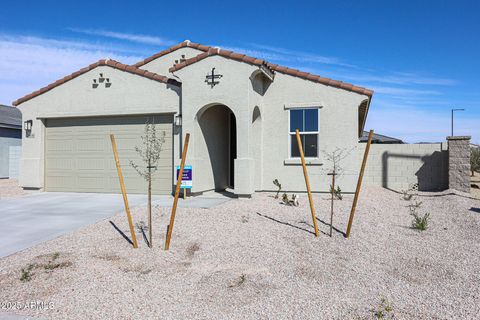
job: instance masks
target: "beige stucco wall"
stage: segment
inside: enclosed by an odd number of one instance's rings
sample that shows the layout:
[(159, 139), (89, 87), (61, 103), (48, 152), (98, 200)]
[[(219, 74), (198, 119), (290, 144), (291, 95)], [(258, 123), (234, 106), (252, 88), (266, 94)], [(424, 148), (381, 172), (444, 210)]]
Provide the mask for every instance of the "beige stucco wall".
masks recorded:
[[(250, 77), (257, 67), (218, 56), (211, 56), (174, 73), (182, 83), (182, 97), (183, 131), (192, 133), (194, 137), (189, 151), (190, 162), (193, 166), (194, 193), (213, 189), (211, 182), (199, 179), (199, 171), (203, 175), (211, 169), (209, 155), (199, 149), (197, 145), (205, 144), (196, 117), (199, 111), (209, 105), (222, 104), (227, 106), (234, 112), (237, 122), (237, 158), (235, 162), (235, 193), (240, 194), (248, 194), (261, 190), (272, 190), (276, 187), (270, 182), (278, 178), (286, 191), (305, 191), (304, 179), (299, 160), (288, 160), (288, 109), (294, 107), (320, 106), (320, 150), (330, 151), (338, 147), (353, 150), (344, 161), (345, 173), (339, 181), (345, 191), (354, 191), (359, 168), (358, 152), (354, 150), (358, 140), (358, 107), (367, 96), (331, 87), (279, 73), (276, 74), (274, 81), (263, 96), (254, 90)], [(318, 159), (310, 159), (309, 172), (313, 191), (327, 191), (330, 182), (326, 175), (328, 167), (322, 152)], [(219, 84), (212, 88), (205, 83), (205, 76), (214, 68), (222, 77)], [(260, 111), (260, 123), (252, 123), (255, 105)]]
[[(397, 191), (407, 190), (417, 183), (420, 191), (425, 191), (442, 190), (448, 188), (448, 151), (445, 143), (435, 143), (433, 144), (372, 144), (370, 150), (367, 162), (366, 170), (364, 176), (364, 185), (380, 186)], [(358, 156), (362, 159), (365, 149), (365, 144), (361, 143), (358, 149)]]
[[(23, 129), (23, 138), (20, 183), (21, 187), (38, 188), (44, 188), (44, 144), (45, 126), (42, 118), (76, 117), (110, 115), (146, 114), (155, 113), (177, 113), (179, 109), (180, 92), (179, 88), (106, 66), (100, 66), (45, 93), (23, 103), (18, 106), (22, 113), (23, 121), (33, 120), (32, 135), (27, 138)], [(110, 79), (111, 85), (108, 89), (101, 83), (96, 89), (92, 87), (93, 79), (98, 78), (100, 73), (105, 77)], [(174, 138), (174, 146), (178, 146), (178, 134)]]

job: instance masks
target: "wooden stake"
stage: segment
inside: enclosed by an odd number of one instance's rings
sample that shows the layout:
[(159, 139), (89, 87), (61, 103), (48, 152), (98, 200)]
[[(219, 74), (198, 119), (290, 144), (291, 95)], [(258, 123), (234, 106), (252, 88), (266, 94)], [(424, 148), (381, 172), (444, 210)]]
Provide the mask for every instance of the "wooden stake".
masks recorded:
[(133, 245), (134, 248), (138, 248), (138, 245), (136, 237), (134, 230), (132, 218), (130, 212), (127, 196), (126, 194), (124, 182), (122, 173), (115, 140), (113, 133), (112, 135), (111, 133), (110, 137), (115, 160), (116, 164), (117, 171), (121, 188), (123, 198), (126, 212), (132, 239)]
[(311, 212), (312, 218), (313, 223), (315, 231), (315, 236), (318, 237), (318, 228), (315, 214), (313, 201), (311, 193), (310, 187), (307, 170), (304, 155), (303, 149), (300, 136), (299, 131), (300, 130), (296, 129), (296, 137), (297, 141), (302, 164), (305, 181), (308, 195)]
[(362, 163), (355, 194), (350, 214), (346, 233), (345, 237), (348, 238), (350, 235), (351, 230), (355, 212), (358, 199), (360, 191), (367, 160), (370, 147), (374, 131), (370, 130), (368, 138), (368, 141), (366, 146)]
[(166, 241), (165, 246), (165, 250), (169, 250), (171, 236), (172, 234), (174, 222), (178, 201), (180, 190), (183, 174), (184, 167), (187, 154), (188, 147), (190, 135), (191, 134), (187, 133), (185, 139), (180, 168), (179, 174), (177, 180), (175, 195), (173, 204), (171, 214), (170, 222), (168, 228)]

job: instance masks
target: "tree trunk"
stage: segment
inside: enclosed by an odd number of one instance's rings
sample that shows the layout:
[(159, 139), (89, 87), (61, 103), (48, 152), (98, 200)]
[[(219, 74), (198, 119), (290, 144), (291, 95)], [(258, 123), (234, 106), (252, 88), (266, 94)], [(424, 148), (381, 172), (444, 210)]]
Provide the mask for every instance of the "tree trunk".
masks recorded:
[(149, 169), (148, 178), (148, 214), (149, 234), (149, 246), (151, 249), (153, 245), (152, 242), (152, 221), (151, 202), (151, 173), (150, 160), (149, 162), (149, 166), (148, 171)]
[(335, 183), (335, 171), (334, 169), (332, 176), (332, 182), (331, 199), (331, 207), (330, 232), (330, 237), (332, 237), (333, 225), (333, 215), (334, 201)]

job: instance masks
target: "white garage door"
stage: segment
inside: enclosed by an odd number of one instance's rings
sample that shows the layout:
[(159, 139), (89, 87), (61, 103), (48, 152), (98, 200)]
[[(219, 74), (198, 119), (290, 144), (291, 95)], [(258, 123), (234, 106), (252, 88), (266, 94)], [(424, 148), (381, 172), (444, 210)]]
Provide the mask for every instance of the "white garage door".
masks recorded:
[(152, 188), (154, 194), (170, 194), (172, 190), (172, 176), (173, 156), (172, 141), (173, 115), (150, 115), (146, 116), (110, 117), (47, 119), (46, 124), (45, 155), (45, 190), (50, 191), (85, 192), (120, 193), (120, 188), (109, 134), (114, 134), (115, 136), (126, 187), (127, 193), (146, 193), (147, 187), (146, 182), (130, 165), (131, 160), (138, 164), (144, 166), (134, 147), (142, 145), (141, 135), (144, 135), (145, 123), (153, 120), (156, 124), (158, 133), (165, 132), (165, 142), (163, 146), (162, 157), (158, 164), (158, 169), (154, 176)]

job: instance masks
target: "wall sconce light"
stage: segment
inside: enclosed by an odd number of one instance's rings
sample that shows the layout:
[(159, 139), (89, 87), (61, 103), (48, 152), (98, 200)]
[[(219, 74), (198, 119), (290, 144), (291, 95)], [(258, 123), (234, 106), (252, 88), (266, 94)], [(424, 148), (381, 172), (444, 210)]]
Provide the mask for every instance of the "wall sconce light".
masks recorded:
[(175, 118), (175, 124), (177, 127), (182, 126), (182, 115), (177, 115)]
[(31, 120), (26, 120), (28, 121), (24, 121), (24, 128), (26, 137), (30, 137), (31, 136), (31, 132), (33, 124), (33, 121)]
[(26, 120), (28, 121), (24, 121), (24, 127), (25, 131), (31, 131), (32, 129), (33, 121), (31, 120)]

